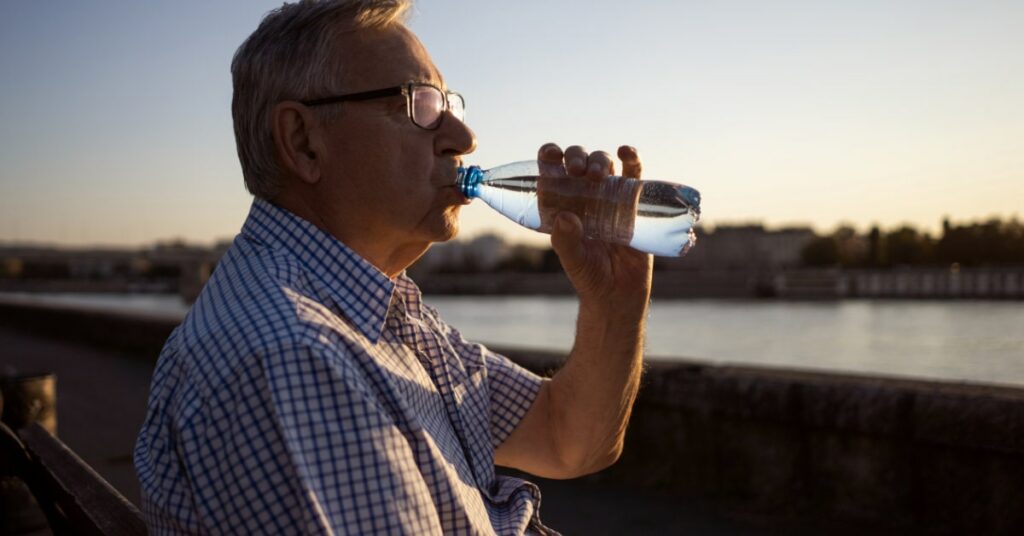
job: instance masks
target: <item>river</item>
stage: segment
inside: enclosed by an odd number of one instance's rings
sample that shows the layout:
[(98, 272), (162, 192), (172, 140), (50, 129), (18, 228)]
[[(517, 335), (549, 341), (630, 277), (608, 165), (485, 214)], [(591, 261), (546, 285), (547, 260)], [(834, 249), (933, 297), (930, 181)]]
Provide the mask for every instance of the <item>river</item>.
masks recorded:
[[(670, 358), (690, 358), (719, 363), (747, 364), (962, 381), (1024, 385), (1024, 303), (1005, 301), (863, 301), (857, 300), (818, 302), (698, 300), (677, 301), (654, 300), (648, 319), (647, 356)], [(467, 339), (499, 345), (568, 351), (574, 336), (576, 302), (571, 297), (483, 297), (427, 296), (426, 301), (437, 308), (445, 320), (458, 328)], [(177, 296), (80, 294), (44, 295), (6, 295), (6, 299), (63, 304), (182, 316), (188, 308)]]

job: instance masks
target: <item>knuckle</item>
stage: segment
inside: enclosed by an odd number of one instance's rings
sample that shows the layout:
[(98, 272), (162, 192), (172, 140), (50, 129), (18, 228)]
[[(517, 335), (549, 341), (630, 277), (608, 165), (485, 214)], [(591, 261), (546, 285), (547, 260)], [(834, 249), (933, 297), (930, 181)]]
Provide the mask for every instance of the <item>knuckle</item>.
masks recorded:
[(588, 174), (598, 179), (602, 178), (608, 173), (614, 173), (615, 167), (614, 162), (610, 154), (604, 151), (596, 151), (588, 156)]
[(550, 177), (561, 177), (565, 175), (565, 170), (560, 161), (541, 160), (539, 163), (539, 169), (541, 176)]

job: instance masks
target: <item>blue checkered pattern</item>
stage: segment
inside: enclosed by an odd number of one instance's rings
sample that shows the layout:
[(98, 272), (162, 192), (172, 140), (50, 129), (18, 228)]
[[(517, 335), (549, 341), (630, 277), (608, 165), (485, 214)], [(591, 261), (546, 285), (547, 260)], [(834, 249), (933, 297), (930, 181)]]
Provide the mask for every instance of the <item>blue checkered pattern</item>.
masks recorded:
[(153, 534), (514, 534), (550, 532), (539, 522), (540, 491), (530, 482), (494, 474), (494, 450), (520, 422), (544, 380), (480, 345), (468, 343), (423, 302), (417, 286), (403, 274), (393, 281), (331, 236), (281, 208), (257, 198), (243, 228), (188, 315), (167, 341), (154, 373), (147, 416), (134, 451), (147, 522)]

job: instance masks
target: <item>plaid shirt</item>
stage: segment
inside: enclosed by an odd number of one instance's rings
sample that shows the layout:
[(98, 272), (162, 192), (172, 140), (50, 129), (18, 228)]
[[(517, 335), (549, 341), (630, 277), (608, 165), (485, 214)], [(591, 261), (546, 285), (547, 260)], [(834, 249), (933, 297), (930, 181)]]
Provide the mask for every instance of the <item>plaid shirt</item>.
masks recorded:
[(243, 228), (182, 324), (172, 333), (161, 354), (152, 381), (148, 412), (134, 451), (147, 523), (154, 534), (202, 533), (263, 534), (517, 534), (549, 531), (539, 522), (539, 490), (530, 482), (494, 474), (494, 450), (521, 421), (544, 380), (480, 345), (468, 343), (421, 300), (419, 289), (405, 274), (391, 280), (336, 239), (285, 210), (257, 198)]

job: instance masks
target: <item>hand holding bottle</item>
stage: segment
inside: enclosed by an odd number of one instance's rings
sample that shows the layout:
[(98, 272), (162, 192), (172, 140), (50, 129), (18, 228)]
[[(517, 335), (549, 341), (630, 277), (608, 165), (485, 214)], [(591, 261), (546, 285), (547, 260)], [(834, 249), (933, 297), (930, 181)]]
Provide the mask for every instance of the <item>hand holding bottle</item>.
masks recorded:
[[(634, 305), (644, 309), (649, 298), (653, 263), (650, 255), (627, 246), (584, 237), (583, 224), (577, 215), (563, 210), (556, 215), (551, 234), (552, 246), (559, 258), (567, 275), (584, 303), (593, 300), (603, 305), (622, 307), (624, 313)], [(538, 154), (538, 165), (541, 175), (541, 186), (547, 181), (588, 179), (599, 183), (610, 175), (615, 175), (615, 163), (608, 153), (600, 151), (589, 153), (581, 146), (571, 146), (564, 153), (557, 145), (550, 143), (541, 147)], [(622, 145), (617, 152), (623, 166), (622, 176), (641, 179), (642, 165), (637, 149)]]
[[(585, 150), (578, 148), (582, 155), (579, 173), (574, 175), (566, 171), (567, 157), (572, 157), (573, 149), (563, 155), (555, 145), (552, 161), (533, 160), (510, 163), (486, 170), (473, 166), (457, 168), (456, 186), (467, 199), (479, 198), (492, 208), (524, 227), (548, 234), (552, 233), (557, 212), (572, 212), (582, 220), (585, 237), (629, 246), (640, 251), (662, 256), (678, 257), (686, 254), (697, 240), (693, 229), (700, 217), (700, 194), (693, 188), (677, 183), (610, 175), (600, 180), (587, 177), (587, 165), (614, 170), (611, 157), (603, 152), (587, 155)], [(632, 171), (630, 161), (627, 155), (624, 173)]]

